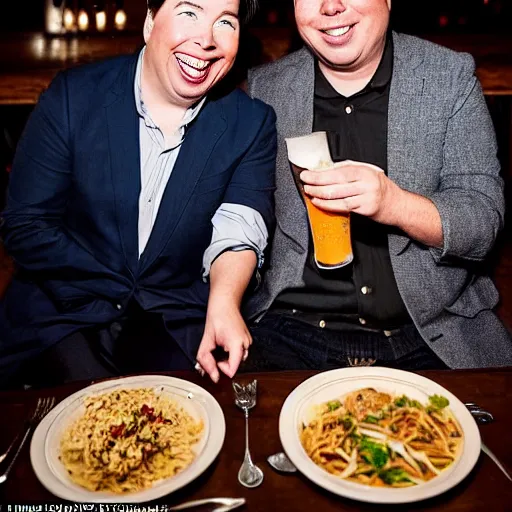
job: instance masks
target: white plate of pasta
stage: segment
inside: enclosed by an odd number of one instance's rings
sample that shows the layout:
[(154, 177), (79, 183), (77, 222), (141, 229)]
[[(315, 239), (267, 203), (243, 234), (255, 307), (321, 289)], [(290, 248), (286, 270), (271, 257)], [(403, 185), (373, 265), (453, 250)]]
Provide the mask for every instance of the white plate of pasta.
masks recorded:
[(155, 375), (130, 377), (101, 382), (81, 390), (65, 399), (52, 410), (38, 426), (32, 439), (30, 452), (33, 469), (41, 483), (53, 494), (64, 499), (77, 502), (126, 503), (142, 503), (165, 496), (190, 483), (208, 468), (221, 450), (225, 435), (225, 420), (221, 407), (211, 394), (195, 384), (176, 378)]
[(422, 376), (404, 371), (377, 367), (355, 367), (324, 372), (306, 380), (288, 396), (282, 408), (279, 423), (280, 438), (285, 451), (298, 470), (318, 485), (340, 496), (372, 503), (407, 503), (434, 497), (455, 486), (465, 478), (475, 465), (480, 454), (481, 442), (478, 427), (464, 404), (445, 388)]

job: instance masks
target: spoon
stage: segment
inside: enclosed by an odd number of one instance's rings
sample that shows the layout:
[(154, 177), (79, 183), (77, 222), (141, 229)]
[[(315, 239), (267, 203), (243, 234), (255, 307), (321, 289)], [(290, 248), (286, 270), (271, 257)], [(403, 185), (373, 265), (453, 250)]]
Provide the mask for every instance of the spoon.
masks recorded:
[(244, 386), (233, 382), (233, 387), (235, 394), (235, 404), (244, 411), (245, 419), (245, 451), (244, 460), (240, 468), (238, 475), (239, 482), (246, 487), (251, 488), (257, 487), (262, 483), (264, 476), (262, 470), (253, 463), (249, 449), (249, 437), (248, 430), (249, 410), (253, 408), (256, 404), (256, 399), (257, 382), (256, 380)]
[(293, 473), (297, 471), (297, 469), (284, 452), (279, 452), (272, 455), (267, 458), (268, 463), (276, 470), (282, 472), (289, 473)]

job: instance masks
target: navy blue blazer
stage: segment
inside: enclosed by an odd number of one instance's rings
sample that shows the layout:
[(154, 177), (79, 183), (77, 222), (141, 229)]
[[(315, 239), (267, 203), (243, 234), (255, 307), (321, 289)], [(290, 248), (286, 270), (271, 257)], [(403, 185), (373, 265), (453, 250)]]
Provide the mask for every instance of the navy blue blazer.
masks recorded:
[(193, 362), (200, 339), (197, 329), (190, 333), (187, 326), (204, 321), (209, 290), (201, 275), (203, 253), (211, 241), (212, 229), (211, 218), (222, 202), (244, 204), (260, 212), (271, 231), (273, 221), (273, 202), (276, 144), (275, 115), (270, 107), (238, 90), (222, 96), (213, 94), (188, 129), (178, 158), (166, 188), (151, 236), (139, 260), (138, 253), (138, 204), (140, 189), (139, 121), (134, 100), (134, 83), (137, 55), (125, 56), (61, 72), (41, 97), (28, 122), (19, 143), (11, 175), (2, 233), (7, 250), (20, 268), (0, 306), (0, 372), (41, 351), (76, 331), (93, 326), (110, 324), (120, 318), (131, 299), (135, 299), (144, 310), (162, 313), (169, 331)]

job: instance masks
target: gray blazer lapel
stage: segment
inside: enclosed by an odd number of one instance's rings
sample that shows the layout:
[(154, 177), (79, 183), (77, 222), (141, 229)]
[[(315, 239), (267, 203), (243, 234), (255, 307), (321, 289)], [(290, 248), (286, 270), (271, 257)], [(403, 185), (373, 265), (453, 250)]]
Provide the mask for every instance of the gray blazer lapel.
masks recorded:
[(305, 206), (294, 182), (288, 159), (285, 138), (303, 136), (311, 133), (313, 126), (314, 86), (314, 58), (307, 49), (303, 49), (298, 56), (300, 64), (289, 68), (289, 75), (284, 82), (290, 84), (282, 90), (279, 105), (276, 105), (278, 134), (277, 174), (276, 178), (277, 184), (276, 198), (277, 218), (280, 229), (299, 245), (303, 251), (307, 251), (309, 239), (308, 221)]
[[(388, 158), (387, 165), (389, 178), (406, 190), (414, 191), (415, 185), (415, 169), (410, 166), (414, 159), (411, 153), (417, 151), (417, 147), (421, 120), (422, 97), (425, 79), (423, 75), (423, 51), (416, 51), (409, 38), (406, 43), (399, 34), (393, 33), (394, 56), (393, 71), (389, 100), (388, 117)], [(402, 235), (389, 235), (389, 249), (392, 254), (397, 254), (403, 251), (411, 240), (407, 237)]]

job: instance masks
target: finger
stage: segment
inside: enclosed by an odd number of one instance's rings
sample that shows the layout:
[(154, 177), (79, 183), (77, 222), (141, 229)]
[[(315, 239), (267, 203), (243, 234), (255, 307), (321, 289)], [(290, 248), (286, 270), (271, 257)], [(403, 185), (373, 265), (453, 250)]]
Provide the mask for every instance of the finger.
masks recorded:
[(213, 382), (217, 383), (220, 377), (216, 361), (211, 352), (215, 346), (210, 343), (209, 338), (203, 337), (198, 352), (197, 357), (197, 361), (204, 370), (209, 375)]
[(196, 362), (194, 369), (202, 376), (200, 377), (204, 377), (205, 373), (205, 371), (202, 367), (199, 362)]
[(336, 168), (344, 168), (365, 169), (363, 168), (371, 169), (378, 172), (383, 172), (385, 171), (376, 165), (365, 162), (350, 160), (346, 160), (344, 161), (335, 163), (334, 166)]
[(331, 200), (336, 199), (343, 199), (347, 197), (356, 196), (361, 194), (363, 188), (360, 182), (351, 182), (353, 183), (320, 186), (310, 185), (305, 185), (304, 188), (305, 193), (312, 197), (316, 197), (320, 199), (327, 199)]
[(231, 378), (234, 376), (242, 360), (243, 356), (244, 348), (242, 344), (237, 344), (236, 346), (230, 347), (229, 354), (229, 359), (226, 361), (219, 362), (218, 365), (221, 371), (226, 375)]
[(312, 185), (332, 185), (347, 182), (347, 169), (342, 170), (334, 169), (333, 170), (311, 171), (308, 170), (301, 173), (300, 176), (301, 181), (305, 184)]
[(245, 361), (246, 361), (249, 355), (249, 351), (248, 349), (244, 349), (242, 360)]
[(312, 203), (319, 208), (326, 211), (337, 213), (346, 213), (357, 210), (357, 207), (353, 202), (353, 198), (349, 198), (330, 200), (320, 199), (316, 198), (312, 198)]

